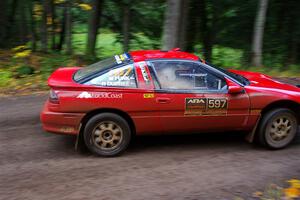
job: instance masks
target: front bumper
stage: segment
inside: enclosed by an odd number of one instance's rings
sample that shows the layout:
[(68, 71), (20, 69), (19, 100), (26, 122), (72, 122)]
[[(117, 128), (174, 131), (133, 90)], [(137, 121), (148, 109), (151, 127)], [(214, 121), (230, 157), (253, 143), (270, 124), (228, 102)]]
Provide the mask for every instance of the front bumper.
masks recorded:
[(42, 123), (44, 131), (55, 133), (62, 134), (74, 135), (79, 134), (81, 121), (85, 114), (86, 113), (68, 113), (54, 112), (49, 110), (49, 105), (52, 104), (47, 101), (44, 106), (42, 111), (40, 115), (40, 119)]

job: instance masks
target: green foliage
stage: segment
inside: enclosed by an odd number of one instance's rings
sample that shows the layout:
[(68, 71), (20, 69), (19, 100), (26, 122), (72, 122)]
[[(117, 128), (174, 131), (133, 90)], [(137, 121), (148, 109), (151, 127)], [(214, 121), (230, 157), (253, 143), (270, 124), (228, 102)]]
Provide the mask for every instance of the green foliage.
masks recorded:
[(221, 67), (230, 67), (230, 68), (234, 67), (236, 68), (241, 66), (241, 62), (243, 57), (243, 51), (238, 49), (228, 48), (230, 47), (224, 47), (216, 45), (213, 49), (212, 58), (214, 64)]
[(0, 87), (2, 87), (7, 86), (10, 80), (11, 80), (12, 74), (10, 71), (4, 70), (0, 70), (0, 78), (1, 76), (0, 81)]
[(24, 65), (22, 66), (21, 66), (16, 69), (17, 75), (19, 77), (26, 76), (24, 75), (29, 75), (34, 73), (34, 69), (30, 66)]
[(144, 33), (140, 32), (135, 34), (134, 33), (134, 38), (131, 42), (130, 47), (131, 50), (150, 49), (156, 49), (160, 47), (160, 41), (158, 40), (153, 40), (146, 36)]
[(46, 80), (52, 72), (56, 70), (57, 68), (62, 67), (71, 66), (75, 66), (76, 64), (75, 60), (73, 60), (71, 56), (64, 55), (64, 54), (53, 53), (48, 56), (43, 57), (40, 62), (40, 69), (39, 69), (43, 79)]
[[(20, 0), (16, 1), (4, 0), (0, 4), (3, 12), (0, 13), (0, 24), (0, 48), (5, 48), (0, 54), (0, 66), (4, 67), (0, 71), (0, 88), (20, 82), (23, 84), (33, 79), (37, 81), (45, 81), (54, 70), (61, 66), (84, 66), (115, 54), (123, 53), (123, 38), (124, 24), (128, 24), (130, 50), (149, 49), (159, 49), (161, 45), (161, 38), (165, 18), (164, 14), (167, 5), (165, 0), (139, 1), (135, 0), (103, 1), (100, 23), (92, 26), (99, 26), (96, 47), (96, 57), (89, 55), (85, 55), (87, 44), (89, 18), (92, 10), (85, 9), (79, 4), (86, 4), (85, 7), (91, 7), (93, 1), (87, 0), (81, 0), (71, 1), (72, 27), (71, 31), (73, 55), (65, 55), (67, 37), (64, 25), (66, 24), (65, 5), (64, 0), (57, 0), (54, 7), (55, 17), (54, 22), (48, 13), (48, 18), (43, 21), (44, 4), (36, 0)], [(254, 21), (257, 11), (258, 1), (236, 1), (232, 0), (216, 1), (206, 0), (202, 1), (196, 0), (191, 0), (187, 17), (187, 48), (203, 58), (204, 41), (212, 43), (212, 58), (210, 62), (216, 66), (257, 71), (274, 76), (299, 76), (300, 70), (300, 25), (299, 14), (300, 4), (297, 0), (285, 1), (276, 0), (270, 1), (264, 34), (263, 55), (263, 61), (264, 67), (250, 67), (248, 61), (251, 55), (251, 46)], [(41, 51), (43, 31), (47, 32), (48, 42), (48, 54), (36, 53), (32, 47), (36, 38), (36, 50)], [(124, 21), (124, 8), (130, 8), (129, 23)], [(25, 48), (12, 51), (7, 50), (25, 44)], [(206, 7), (205, 18), (200, 11), (201, 5)], [(46, 29), (41, 28), (46, 21), (47, 25)], [(61, 39), (62, 49), (58, 48)], [(210, 37), (206, 38), (206, 32)], [(205, 29), (205, 20), (207, 24)]]

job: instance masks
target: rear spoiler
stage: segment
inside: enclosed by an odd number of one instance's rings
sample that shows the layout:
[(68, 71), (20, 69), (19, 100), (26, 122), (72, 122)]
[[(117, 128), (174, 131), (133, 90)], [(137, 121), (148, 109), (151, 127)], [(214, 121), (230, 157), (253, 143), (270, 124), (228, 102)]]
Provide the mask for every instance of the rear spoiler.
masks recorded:
[(48, 79), (48, 85), (51, 87), (71, 87), (75, 85), (73, 84), (78, 84), (73, 80), (73, 76), (75, 72), (79, 69), (81, 69), (78, 67), (67, 67), (63, 68), (59, 68), (52, 73)]

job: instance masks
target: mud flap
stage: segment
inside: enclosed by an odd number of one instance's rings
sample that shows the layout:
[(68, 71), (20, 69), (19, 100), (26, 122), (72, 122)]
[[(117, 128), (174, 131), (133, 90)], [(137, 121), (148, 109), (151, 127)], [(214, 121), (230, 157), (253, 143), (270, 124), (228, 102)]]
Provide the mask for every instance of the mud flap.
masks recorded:
[(75, 149), (76, 152), (78, 149), (79, 144), (81, 135), (81, 129), (82, 125), (80, 122), (79, 128), (79, 132), (76, 136)]
[(249, 132), (245, 138), (247, 142), (252, 143), (253, 143), (255, 134), (261, 118), (261, 115), (260, 115), (254, 127), (251, 132)]

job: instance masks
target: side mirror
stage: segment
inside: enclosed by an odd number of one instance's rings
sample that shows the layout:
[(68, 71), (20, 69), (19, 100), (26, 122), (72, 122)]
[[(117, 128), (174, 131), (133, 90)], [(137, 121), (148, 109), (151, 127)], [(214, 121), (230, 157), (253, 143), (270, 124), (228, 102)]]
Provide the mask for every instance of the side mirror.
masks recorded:
[(226, 82), (228, 87), (228, 93), (231, 94), (239, 94), (244, 92), (244, 88), (238, 84), (229, 79), (226, 78)]

